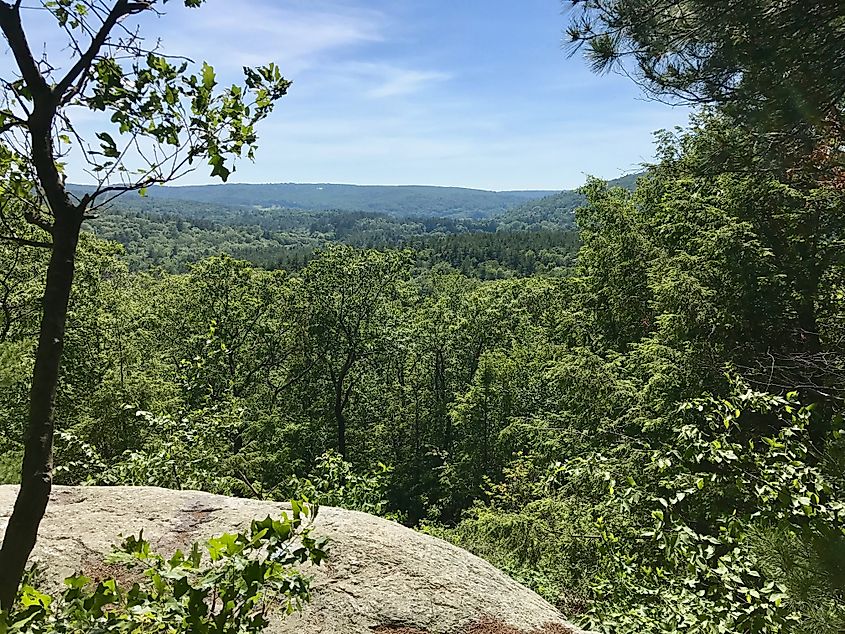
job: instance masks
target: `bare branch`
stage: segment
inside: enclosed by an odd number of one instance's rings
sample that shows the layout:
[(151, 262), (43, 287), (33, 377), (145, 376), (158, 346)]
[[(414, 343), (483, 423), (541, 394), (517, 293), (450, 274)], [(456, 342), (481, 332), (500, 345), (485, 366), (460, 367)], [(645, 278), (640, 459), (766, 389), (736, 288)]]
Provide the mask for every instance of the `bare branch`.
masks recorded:
[(26, 239), (13, 236), (0, 235), (0, 240), (14, 243), (19, 245), (37, 248), (52, 249), (53, 247), (52, 243), (45, 242)]
[(0, 121), (7, 120), (0, 127), (0, 135), (17, 127), (26, 127), (27, 122), (11, 112), (9, 110), (0, 112)]
[(46, 96), (50, 94), (50, 88), (39, 70), (23, 29), (20, 17), (20, 0), (17, 0), (14, 5), (10, 5), (5, 2), (0, 2), (0, 28), (6, 37), (24, 80), (33, 96)]
[(123, 17), (146, 10), (150, 7), (151, 2), (130, 2), (126, 0), (118, 0), (92, 40), (87, 50), (81, 55), (79, 59), (62, 80), (58, 82), (53, 92), (60, 101), (65, 93), (74, 83), (91, 65), (110, 35), (112, 30)]
[(30, 211), (26, 211), (24, 214), (24, 218), (27, 222), (40, 228), (48, 233), (52, 234), (53, 228), (51, 224), (42, 218), (36, 216), (34, 212)]

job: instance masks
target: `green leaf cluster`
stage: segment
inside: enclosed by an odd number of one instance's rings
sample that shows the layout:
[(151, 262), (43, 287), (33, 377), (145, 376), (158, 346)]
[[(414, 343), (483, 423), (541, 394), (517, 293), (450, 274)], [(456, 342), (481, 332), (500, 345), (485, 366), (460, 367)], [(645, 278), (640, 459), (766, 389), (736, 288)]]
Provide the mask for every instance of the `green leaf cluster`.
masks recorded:
[(54, 594), (46, 593), (27, 583), (22, 586), (12, 612), (0, 614), (0, 633), (45, 634), (63, 632), (192, 632), (254, 634), (265, 630), (273, 613), (292, 614), (310, 600), (309, 579), (300, 567), (306, 564), (319, 565), (326, 557), (326, 540), (311, 536), (309, 523), (316, 517), (317, 507), (293, 501), (290, 515), (285, 511), (280, 519), (253, 521), (248, 531), (217, 536), (202, 544), (194, 543), (189, 552), (176, 551), (170, 558), (155, 553), (142, 535), (127, 538), (106, 561), (128, 569), (121, 579), (94, 579), (78, 574), (65, 580), (63, 592)]

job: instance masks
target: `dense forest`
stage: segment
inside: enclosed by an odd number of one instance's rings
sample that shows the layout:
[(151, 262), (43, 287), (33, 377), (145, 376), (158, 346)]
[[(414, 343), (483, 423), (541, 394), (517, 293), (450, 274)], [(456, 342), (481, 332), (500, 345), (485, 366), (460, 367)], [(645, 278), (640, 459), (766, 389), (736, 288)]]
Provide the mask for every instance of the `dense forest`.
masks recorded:
[[(151, 189), (146, 197), (127, 197), (89, 218), (79, 240), (56, 400), (55, 483), (98, 485), (150, 485), (276, 500), (298, 499), (383, 515), (476, 552), (556, 604), (569, 619), (602, 633), (845, 632), (845, 163), (843, 156), (845, 17), (840, 3), (616, 1), (576, 2), (569, 35), (597, 71), (620, 63), (655, 96), (698, 106), (688, 128), (657, 133), (656, 158), (642, 173), (612, 184), (591, 177), (579, 192), (471, 195), (459, 189), (455, 199), (421, 203), (416, 188), (378, 200), (369, 191), (304, 185)], [(31, 247), (44, 233), (23, 217), (10, 219), (21, 240), (0, 242), (0, 479), (18, 482), (24, 447), (49, 251)]]
[[(505, 191), (499, 192), (457, 187), (409, 186), (363, 186), (359, 185), (279, 183), (275, 184), (224, 184), (200, 186), (165, 187), (150, 187), (145, 190), (145, 196), (154, 201), (173, 202), (182, 200), (236, 206), (289, 209), (362, 211), (411, 216), (455, 216), (478, 217), (506, 210), (527, 201), (556, 193), (549, 191)], [(75, 190), (84, 192), (85, 188), (79, 185)]]
[(265, 268), (298, 269), (313, 257), (314, 252), (329, 244), (339, 243), (366, 248), (394, 248), (413, 247), (431, 264), (444, 259), (469, 274), (486, 261), (499, 260), (505, 265), (500, 272), (489, 271), (479, 274), (500, 277), (531, 274), (539, 250), (551, 252), (542, 266), (547, 266), (577, 249), (577, 236), (571, 220), (524, 224), (515, 229), (492, 218), (483, 220), (440, 218), (398, 218), (367, 212), (277, 210), (272, 212), (238, 211), (236, 216), (220, 218), (188, 216), (182, 209), (171, 209), (165, 213), (159, 206), (157, 212), (143, 212), (122, 208), (111, 210), (87, 221), (93, 235), (121, 244), (124, 248), (123, 258), (132, 271), (162, 269), (171, 272), (185, 272), (191, 264), (215, 254), (227, 254)]
[[(509, 207), (491, 207), (486, 201), (494, 192), (448, 188), (417, 188), (424, 203), (431, 206), (420, 211), (417, 197), (399, 198), (392, 192), (406, 188), (378, 187), (363, 188), (374, 197), (369, 207), (379, 211), (356, 209), (359, 200), (358, 187), (340, 186), (324, 199), (338, 207), (310, 209), (278, 206), (275, 185), (255, 185), (245, 189), (231, 184), (211, 188), (183, 187), (167, 188), (167, 196), (160, 193), (128, 196), (102, 208), (87, 221), (86, 228), (99, 237), (122, 244), (131, 271), (161, 268), (170, 272), (186, 272), (188, 265), (211, 255), (224, 253), (266, 268), (299, 269), (319, 247), (336, 242), (364, 248), (410, 248), (423, 253), (427, 265), (445, 261), (468, 274), (475, 272), (486, 279), (530, 274), (537, 270), (555, 269), (575, 252), (576, 241), (574, 233), (575, 209), (585, 201), (583, 193), (568, 191), (537, 198), (541, 192), (504, 192), (498, 195), (511, 197)], [(636, 175), (611, 181), (612, 185), (632, 189), (636, 180)], [(219, 192), (226, 203), (204, 201), (205, 191)], [(483, 264), (497, 260), (502, 266)], [(313, 187), (287, 185), (282, 188)]]

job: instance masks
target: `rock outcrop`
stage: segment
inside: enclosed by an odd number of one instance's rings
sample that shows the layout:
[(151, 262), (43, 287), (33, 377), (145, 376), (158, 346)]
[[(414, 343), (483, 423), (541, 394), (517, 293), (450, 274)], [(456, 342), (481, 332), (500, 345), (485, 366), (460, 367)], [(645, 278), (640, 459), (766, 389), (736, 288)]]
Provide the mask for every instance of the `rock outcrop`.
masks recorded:
[[(370, 634), (374, 632), (449, 634), (585, 634), (567, 623), (549, 603), (479, 558), (448, 543), (367, 514), (335, 508), (322, 507), (314, 531), (331, 539), (329, 560), (321, 567), (311, 567), (313, 600), (301, 614), (276, 619), (270, 629), (271, 634)], [(279, 514), (286, 505), (185, 491), (121, 487), (55, 487), (33, 558), (43, 562), (54, 583), (77, 571), (96, 575), (103, 559), (120, 535), (137, 534), (140, 529), (159, 551), (166, 554), (214, 535), (245, 528), (251, 520)], [(4, 531), (18, 488), (4, 485), (0, 489), (0, 535)]]

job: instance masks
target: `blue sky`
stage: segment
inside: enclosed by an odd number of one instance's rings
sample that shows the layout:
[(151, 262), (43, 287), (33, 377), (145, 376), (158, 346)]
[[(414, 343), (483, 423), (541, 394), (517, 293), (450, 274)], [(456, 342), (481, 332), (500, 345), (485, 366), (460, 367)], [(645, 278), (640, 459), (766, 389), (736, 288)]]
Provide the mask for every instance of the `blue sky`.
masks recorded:
[[(567, 18), (559, 0), (209, 0), (202, 10), (187, 10), (174, 0), (166, 6), (168, 15), (147, 25), (168, 50), (212, 63), (222, 79), (235, 80), (242, 65), (276, 61), (294, 86), (260, 130), (261, 146), (254, 163), (240, 161), (233, 182), (320, 182), (453, 185), (494, 189), (564, 189), (582, 184), (585, 173), (611, 178), (636, 169), (638, 164), (653, 157), (652, 131), (685, 123), (687, 112), (643, 99), (637, 87), (624, 77), (592, 75), (580, 57), (568, 58), (561, 45)], [(210, 182), (204, 169), (184, 178), (179, 184)], [(70, 179), (83, 179), (71, 164)]]

